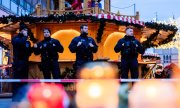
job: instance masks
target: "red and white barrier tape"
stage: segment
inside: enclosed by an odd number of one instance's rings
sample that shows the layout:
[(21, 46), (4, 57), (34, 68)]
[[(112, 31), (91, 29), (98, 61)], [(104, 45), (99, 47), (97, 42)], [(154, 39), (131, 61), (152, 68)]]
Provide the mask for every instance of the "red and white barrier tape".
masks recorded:
[[(31, 82), (35, 83), (44, 82), (56, 82), (59, 83), (57, 82), (62, 83), (73, 83), (81, 81), (90, 80), (94, 80), (92, 79), (0, 79), (0, 82)], [(146, 80), (153, 80), (151, 79), (115, 79), (118, 80), (120, 82), (136, 82)], [(165, 81), (180, 81), (180, 79), (158, 79), (156, 80)], [(108, 78), (107, 80), (109, 80)]]

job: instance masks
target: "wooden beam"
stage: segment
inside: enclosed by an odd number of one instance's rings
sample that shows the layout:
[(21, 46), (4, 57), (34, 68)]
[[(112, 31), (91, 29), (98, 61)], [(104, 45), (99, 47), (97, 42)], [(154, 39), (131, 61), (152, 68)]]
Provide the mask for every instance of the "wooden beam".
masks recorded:
[(104, 0), (104, 7), (105, 13), (109, 13), (110, 11), (110, 0)]
[(61, 11), (65, 11), (65, 0), (59, 0), (59, 14), (65, 13)]
[(41, 16), (41, 6), (42, 5), (38, 4), (36, 6), (36, 14), (37, 16)]
[(84, 4), (83, 10), (84, 9), (83, 13), (86, 14), (89, 12), (87, 11), (88, 5), (88, 0), (84, 0), (83, 4)]
[(62, 10), (60, 11), (65, 10), (65, 0), (59, 0), (59, 10)]
[(47, 0), (47, 10), (49, 14), (50, 6), (50, 0)]
[(136, 13), (135, 19), (138, 20), (139, 20), (139, 16), (140, 17), (138, 10)]
[(95, 2), (95, 14), (99, 14), (99, 11), (98, 2)]

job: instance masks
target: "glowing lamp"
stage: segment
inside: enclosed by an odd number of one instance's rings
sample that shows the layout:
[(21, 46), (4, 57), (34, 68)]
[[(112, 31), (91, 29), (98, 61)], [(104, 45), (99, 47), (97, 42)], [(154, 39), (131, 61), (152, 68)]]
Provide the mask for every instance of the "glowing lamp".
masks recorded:
[(117, 80), (94, 80), (90, 79), (92, 80), (88, 80), (82, 81), (77, 83), (77, 90), (76, 97), (75, 97), (78, 108), (118, 108), (118, 94), (119, 82), (118, 84)]
[(35, 84), (31, 86), (27, 94), (27, 97), (32, 107), (33, 108), (66, 108), (68, 105), (68, 98), (66, 92), (64, 90), (63, 86), (55, 84), (48, 84), (42, 83), (40, 84)]
[(87, 79), (113, 79), (117, 77), (118, 72), (117, 67), (114, 66), (109, 64), (110, 63), (102, 62), (94, 62), (96, 63), (91, 63), (87, 64), (87, 66), (81, 70), (80, 74), (80, 78)]
[(177, 100), (174, 86), (170, 83), (169, 82), (165, 82), (158, 80), (146, 80), (136, 83), (132, 89), (132, 90), (129, 95), (129, 108), (178, 108), (177, 105), (176, 100), (176, 98)]
[(169, 71), (172, 72), (172, 78), (176, 80), (173, 82), (175, 89), (176, 87), (176, 92), (177, 98), (178, 108), (180, 107), (180, 68), (176, 65), (173, 63), (171, 63), (168, 68), (169, 68)]

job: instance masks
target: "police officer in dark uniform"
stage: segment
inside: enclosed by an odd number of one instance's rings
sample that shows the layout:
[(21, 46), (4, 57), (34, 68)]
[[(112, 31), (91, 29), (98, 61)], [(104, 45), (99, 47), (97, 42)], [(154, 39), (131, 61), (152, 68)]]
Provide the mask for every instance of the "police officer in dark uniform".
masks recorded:
[(59, 58), (58, 53), (62, 53), (64, 50), (63, 46), (61, 45), (59, 41), (50, 37), (51, 32), (49, 28), (46, 28), (43, 30), (44, 34), (44, 40), (43, 40), (40, 42), (36, 44), (34, 44), (34, 51), (35, 55), (37, 55), (41, 54), (41, 63), (39, 67), (41, 68), (39, 69), (43, 71), (44, 78), (46, 79), (50, 79), (51, 77), (51, 73), (52, 71), (52, 75), (54, 79), (59, 79), (61, 78), (60, 74), (60, 70), (59, 66), (58, 59)]
[[(29, 40), (28, 39), (28, 30), (27, 26), (23, 23), (21, 21), (19, 31), (20, 31), (18, 35), (12, 38), (13, 52), (13, 78), (16, 79), (28, 79), (28, 72), (29, 70), (28, 65), (28, 61), (30, 54), (31, 56), (32, 50), (31, 45)], [(15, 98), (17, 97), (15, 96), (19, 90), (21, 88), (27, 84), (28, 83), (13, 83), (13, 101), (19, 101), (19, 98)]]
[(138, 58), (138, 53), (143, 54), (145, 50), (144, 49), (140, 43), (137, 39), (136, 40), (134, 36), (133, 29), (131, 27), (127, 27), (126, 30), (126, 35), (121, 39), (120, 39), (114, 48), (114, 50), (116, 53), (121, 52), (121, 78), (129, 79), (128, 78), (128, 73), (130, 68), (131, 76), (131, 78), (136, 79), (138, 78), (138, 63), (137, 56)]
[(93, 61), (93, 53), (96, 53), (98, 49), (98, 47), (95, 42), (94, 39), (88, 36), (88, 25), (84, 24), (83, 23), (80, 27), (81, 34), (80, 35), (80, 36), (74, 38), (71, 42), (69, 46), (69, 48), (72, 53), (76, 53), (76, 60), (74, 66), (74, 70), (77, 71), (82, 67), (85, 63)]

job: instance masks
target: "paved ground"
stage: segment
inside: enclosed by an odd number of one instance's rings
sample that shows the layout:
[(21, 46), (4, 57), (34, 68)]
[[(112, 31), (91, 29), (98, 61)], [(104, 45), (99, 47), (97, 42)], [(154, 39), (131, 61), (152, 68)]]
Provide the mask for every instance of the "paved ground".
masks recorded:
[(12, 105), (13, 107), (12, 99), (10, 98), (0, 98), (0, 108), (13, 108)]
[(0, 108), (16, 108), (11, 106), (13, 106), (12, 98), (11, 100), (12, 93), (0, 93)]

